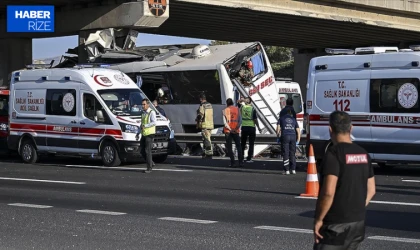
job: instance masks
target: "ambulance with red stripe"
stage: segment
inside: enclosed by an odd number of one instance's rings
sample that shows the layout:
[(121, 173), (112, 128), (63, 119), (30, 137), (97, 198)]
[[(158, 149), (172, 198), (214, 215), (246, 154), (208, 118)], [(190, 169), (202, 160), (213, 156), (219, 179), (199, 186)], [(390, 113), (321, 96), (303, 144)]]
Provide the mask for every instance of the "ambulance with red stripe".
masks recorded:
[(301, 90), (299, 83), (295, 82), (288, 78), (281, 78), (275, 77), (275, 84), (278, 91), (280, 102), (281, 110), (286, 106), (286, 100), (290, 98), (293, 100), (293, 107), (296, 113), (296, 116), (299, 127), (304, 134), (304, 115), (303, 100)]
[(9, 134), (8, 113), (9, 101), (9, 91), (8, 87), (2, 86), (4, 87), (0, 87), (0, 150), (3, 151), (8, 151), (7, 143), (7, 139)]
[(353, 128), (351, 137), (353, 141), (366, 149), (369, 153), (373, 161), (383, 167), (389, 164), (413, 162), (420, 162), (420, 111), (419, 98), (420, 76), (420, 46), (410, 46), (410, 49), (400, 50), (396, 47), (372, 47), (358, 48), (354, 50), (342, 49), (325, 49), (329, 56), (316, 57), (310, 61), (308, 77), (306, 105), (307, 115), (307, 143), (313, 145), (317, 162), (321, 161), (324, 153), (331, 144), (328, 126), (330, 113), (335, 110), (341, 110), (351, 114)]
[[(118, 166), (121, 162), (140, 157), (138, 132), (141, 124), (141, 101), (148, 98), (129, 77), (120, 71), (102, 68), (89, 68), (77, 66), (76, 68), (20, 70), (12, 73), (10, 89), (9, 115), (10, 119), (10, 134), (8, 140), (9, 149), (18, 151), (24, 162), (29, 163), (37, 162), (40, 154), (61, 154), (75, 156), (101, 157), (104, 166)], [(157, 114), (156, 133), (152, 150), (154, 162), (164, 162), (168, 154), (168, 145), (173, 136), (170, 121)]]

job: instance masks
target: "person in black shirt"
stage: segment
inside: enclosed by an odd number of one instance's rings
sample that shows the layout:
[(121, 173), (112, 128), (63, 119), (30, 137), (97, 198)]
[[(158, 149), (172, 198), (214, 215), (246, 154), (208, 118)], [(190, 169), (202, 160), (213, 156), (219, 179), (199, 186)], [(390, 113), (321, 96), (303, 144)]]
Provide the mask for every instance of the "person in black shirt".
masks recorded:
[(363, 148), (352, 142), (350, 135), (352, 127), (350, 117), (346, 112), (340, 111), (335, 111), (330, 115), (329, 122), (330, 126), (329, 129), (333, 146), (328, 149), (323, 159), (320, 170), (320, 191), (315, 211), (314, 232), (315, 241), (314, 246), (314, 250), (342, 250), (350, 250), (357, 249), (365, 237), (365, 220), (366, 208), (375, 193), (375, 182), (373, 170), (369, 155)]

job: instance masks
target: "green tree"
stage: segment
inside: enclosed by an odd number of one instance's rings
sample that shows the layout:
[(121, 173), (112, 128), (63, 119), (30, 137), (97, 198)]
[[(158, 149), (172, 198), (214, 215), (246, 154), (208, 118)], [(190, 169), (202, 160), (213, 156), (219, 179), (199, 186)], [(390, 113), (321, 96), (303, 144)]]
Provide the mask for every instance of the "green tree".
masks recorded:
[(270, 62), (274, 63), (285, 62), (293, 60), (292, 51), (294, 50), (291, 48), (282, 47), (276, 46), (267, 46), (266, 45), (265, 50), (270, 61)]
[(214, 40), (213, 39), (210, 43), (211, 46), (218, 45), (225, 45), (230, 44), (233, 42), (224, 41)]

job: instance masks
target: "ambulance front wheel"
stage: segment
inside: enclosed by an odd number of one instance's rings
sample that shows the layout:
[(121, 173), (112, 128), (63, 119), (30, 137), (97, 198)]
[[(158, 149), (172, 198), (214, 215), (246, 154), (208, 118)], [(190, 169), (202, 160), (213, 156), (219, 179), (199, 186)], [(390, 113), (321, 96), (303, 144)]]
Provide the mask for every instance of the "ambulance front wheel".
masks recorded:
[(104, 165), (108, 167), (115, 167), (120, 165), (121, 163), (120, 157), (119, 156), (118, 151), (114, 143), (107, 141), (105, 141), (102, 146), (101, 151), (101, 157)]
[(167, 154), (162, 154), (164, 155), (160, 155), (154, 156), (153, 157), (152, 156), (153, 162), (157, 163), (161, 163), (165, 162), (168, 156)]
[(34, 144), (32, 140), (28, 138), (24, 138), (21, 144), (20, 150), (20, 154), (22, 159), (25, 163), (31, 163), (29, 164), (36, 163), (38, 160), (38, 155)]

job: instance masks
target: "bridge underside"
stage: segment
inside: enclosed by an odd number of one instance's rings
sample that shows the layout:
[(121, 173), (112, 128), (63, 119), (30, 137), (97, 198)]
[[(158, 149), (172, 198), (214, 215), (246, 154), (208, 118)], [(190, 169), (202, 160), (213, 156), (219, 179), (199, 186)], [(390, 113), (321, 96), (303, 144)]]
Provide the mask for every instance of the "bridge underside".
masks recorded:
[(255, 10), (246, 8), (229, 8), (206, 4), (200, 4), (189, 2), (171, 1), (169, 19), (158, 28), (147, 29), (140, 31), (146, 33), (190, 37), (217, 40), (234, 41), (238, 42), (259, 41), (266, 45), (274, 45), (295, 48), (355, 47), (377, 45), (399, 45), (403, 42), (408, 43), (420, 42), (420, 32), (410, 31), (342, 21), (335, 21), (303, 16), (278, 14), (273, 12), (259, 12)]

